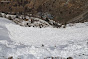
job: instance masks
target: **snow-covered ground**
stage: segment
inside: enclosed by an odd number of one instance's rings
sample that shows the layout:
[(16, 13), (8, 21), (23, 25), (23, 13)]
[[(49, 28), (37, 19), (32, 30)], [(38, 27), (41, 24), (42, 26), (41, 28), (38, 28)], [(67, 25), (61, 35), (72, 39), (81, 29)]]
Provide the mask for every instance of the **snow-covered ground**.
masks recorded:
[(9, 57), (13, 56), (14, 59), (20, 58), (23, 59), (43, 59), (47, 57), (63, 57), (61, 58), (73, 57), (73, 59), (88, 59), (88, 23), (86, 22), (87, 23), (82, 23), (74, 24), (74, 26), (71, 25), (73, 24), (68, 24), (66, 28), (40, 28), (26, 27), (22, 27), (18, 25), (17, 25), (10, 21), (4, 18), (0, 18), (0, 59), (5, 59)]

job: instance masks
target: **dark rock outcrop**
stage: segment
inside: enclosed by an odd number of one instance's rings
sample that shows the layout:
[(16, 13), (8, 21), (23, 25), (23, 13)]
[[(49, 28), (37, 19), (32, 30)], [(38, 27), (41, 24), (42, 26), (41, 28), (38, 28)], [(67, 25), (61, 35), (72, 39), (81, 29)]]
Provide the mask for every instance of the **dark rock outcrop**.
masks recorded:
[[(32, 14), (34, 15), (32, 16), (37, 16), (35, 15), (39, 12), (46, 13), (47, 12), (52, 15), (53, 15), (53, 20), (57, 21), (58, 23), (58, 21), (64, 24), (65, 23), (69, 22), (70, 21), (75, 17), (79, 16), (79, 15), (84, 13), (84, 11), (88, 10), (88, 0), (75, 0), (77, 1), (73, 0), (10, 0), (10, 2), (2, 2), (2, 0), (0, 0), (1, 1), (0, 4), (0, 11), (3, 12), (8, 12), (14, 14), (14, 13), (18, 13), (27, 15), (31, 13)], [(86, 16), (85, 15), (84, 20), (86, 18), (87, 20), (88, 17)]]

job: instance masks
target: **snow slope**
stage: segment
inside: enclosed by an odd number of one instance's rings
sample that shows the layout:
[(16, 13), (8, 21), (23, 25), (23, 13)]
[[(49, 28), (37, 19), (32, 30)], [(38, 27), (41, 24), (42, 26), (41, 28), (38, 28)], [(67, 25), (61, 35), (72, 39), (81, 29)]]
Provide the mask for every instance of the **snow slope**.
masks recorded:
[(74, 26), (71, 26), (71, 24), (69, 24), (68, 23), (67, 28), (40, 28), (26, 27), (22, 27), (13, 23), (10, 21), (6, 19), (2, 18), (0, 18), (0, 33), (4, 33), (2, 34), (0, 34), (0, 58), (3, 59), (7, 58), (11, 56), (15, 57), (13, 58), (15, 59), (19, 58), (24, 59), (43, 59), (47, 57), (61, 57), (65, 58), (69, 57), (73, 57), (73, 59), (88, 59), (88, 23), (86, 22), (87, 23), (82, 23), (74, 24)]

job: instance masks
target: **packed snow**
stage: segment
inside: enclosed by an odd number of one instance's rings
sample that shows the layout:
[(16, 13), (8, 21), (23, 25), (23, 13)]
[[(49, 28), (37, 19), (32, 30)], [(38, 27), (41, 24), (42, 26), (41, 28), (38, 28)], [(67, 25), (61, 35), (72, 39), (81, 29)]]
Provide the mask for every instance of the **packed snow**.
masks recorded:
[(68, 24), (66, 28), (39, 28), (27, 27), (23, 27), (15, 24), (11, 21), (7, 19), (3, 18), (0, 18), (0, 59), (7, 59), (7, 58), (12, 56), (15, 59), (19, 58), (24, 59), (42, 59), (50, 57), (58, 57), (63, 58), (72, 57), (74, 59), (88, 59), (88, 22), (82, 23), (72, 24)]

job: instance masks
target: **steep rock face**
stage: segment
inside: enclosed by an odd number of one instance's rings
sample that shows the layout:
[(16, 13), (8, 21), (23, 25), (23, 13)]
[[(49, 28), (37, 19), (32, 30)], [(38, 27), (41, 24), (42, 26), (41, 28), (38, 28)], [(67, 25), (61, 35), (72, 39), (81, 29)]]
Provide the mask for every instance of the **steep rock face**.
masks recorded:
[(75, 0), (77, 1), (73, 0), (10, 0), (12, 1), (7, 3), (5, 2), (1, 2), (0, 5), (0, 11), (7, 12), (11, 12), (18, 13), (18, 12), (27, 14), (28, 13), (33, 13), (31, 14), (35, 15), (39, 12), (46, 13), (47, 12), (52, 15), (53, 15), (53, 20), (58, 21), (62, 23), (65, 23), (69, 21), (73, 18), (83, 13), (84, 13), (84, 11), (88, 10), (88, 0)]
[[(55, 21), (59, 21), (65, 23), (66, 21), (69, 21), (71, 19), (81, 14), (81, 13), (83, 13), (83, 11), (85, 11), (87, 7), (86, 7), (86, 2), (87, 2), (87, 0), (77, 0), (77, 1), (74, 1), (74, 0), (68, 0), (66, 1), (66, 0), (53, 0), (51, 1), (51, 0), (46, 1), (46, 2), (39, 6), (40, 8), (38, 9), (38, 12), (40, 10), (40, 13), (42, 10), (43, 12), (49, 12), (51, 14), (54, 15), (54, 19)], [(40, 9), (41, 9), (41, 10)]]

